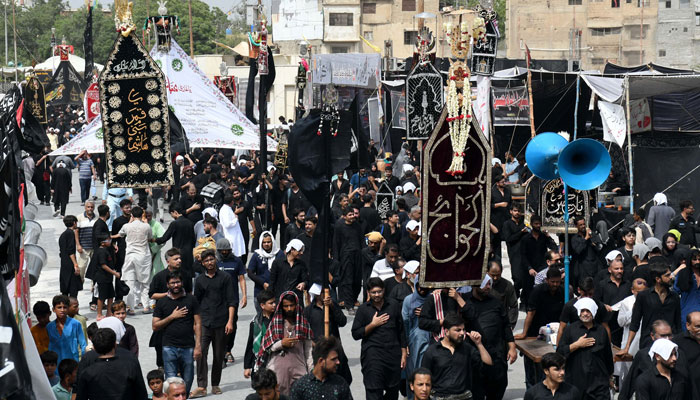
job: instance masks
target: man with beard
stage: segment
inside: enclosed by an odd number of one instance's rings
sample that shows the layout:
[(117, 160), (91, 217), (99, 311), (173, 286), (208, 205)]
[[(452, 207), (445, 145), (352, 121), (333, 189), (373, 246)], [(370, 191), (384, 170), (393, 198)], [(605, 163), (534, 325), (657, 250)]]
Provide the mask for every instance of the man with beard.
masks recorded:
[(637, 400), (654, 400), (658, 399), (691, 400), (691, 392), (689, 383), (686, 377), (679, 371), (676, 368), (678, 357), (678, 345), (667, 339), (659, 339), (654, 342), (648, 354), (652, 357), (655, 363), (650, 369), (641, 374), (635, 383), (635, 395)]
[(521, 240), (530, 232), (525, 226), (521, 218), (521, 210), (519, 205), (513, 204), (510, 210), (511, 219), (505, 220), (501, 229), (501, 234), (502, 238), (506, 243), (507, 250), (511, 268), (513, 283), (518, 292), (523, 286), (523, 271), (521, 265), (522, 254), (521, 245)]
[(326, 338), (323, 337), (315, 343), (312, 353), (314, 361), (314, 365), (313, 370), (295, 382), (292, 388), (290, 399), (295, 400), (325, 399), (352, 400), (349, 384), (336, 372), (341, 362), (340, 357), (339, 342), (333, 335)]
[[(619, 393), (618, 400), (631, 400), (636, 390), (635, 383), (640, 375), (653, 367), (652, 361), (649, 356), (649, 352), (651, 345), (645, 347), (639, 348), (629, 369), (622, 382)], [(662, 339), (671, 339), (673, 335), (670, 327), (666, 321), (662, 320), (657, 320), (652, 323), (650, 335), (652, 343), (657, 340)]]
[[(285, 232), (285, 237), (287, 238), (287, 242), (298, 237), (298, 236), (304, 232), (305, 227), (305, 223), (306, 211), (299, 209), (293, 209), (290, 215), (293, 215), (293, 220), (287, 226)], [(286, 243), (282, 244), (286, 246)]]
[(697, 247), (696, 233), (700, 232), (700, 227), (697, 226), (696, 222), (692, 216), (694, 212), (694, 204), (689, 200), (680, 201), (679, 208), (681, 209), (681, 213), (673, 218), (670, 223), (669, 229), (676, 229), (681, 233), (681, 237), (679, 243), (687, 245), (690, 247)]
[(581, 400), (581, 392), (574, 386), (565, 381), (565, 368), (566, 358), (560, 354), (555, 352), (543, 354), (541, 363), (545, 377), (543, 381), (538, 383), (527, 390), (523, 400), (548, 400), (552, 399), (563, 400)]
[[(241, 232), (243, 238), (245, 253), (239, 256), (244, 263), (247, 262), (248, 256), (249, 243), (251, 236), (256, 238), (257, 234), (256, 224), (253, 216), (251, 204), (245, 200), (238, 186), (233, 186), (231, 193), (233, 200), (233, 204), (232, 209), (235, 211), (239, 221)], [(253, 228), (251, 233), (249, 226)]]
[(202, 209), (204, 209), (205, 201), (203, 197), (199, 194), (194, 184), (190, 184), (186, 191), (186, 195), (181, 197), (178, 204), (183, 211), (183, 213), (193, 224), (203, 219)]
[(127, 298), (127, 303), (132, 311), (137, 307), (136, 301), (140, 300), (139, 304), (143, 309), (145, 313), (150, 313), (150, 308), (148, 304), (148, 300), (147, 289), (149, 285), (151, 270), (151, 256), (149, 242), (152, 241), (152, 230), (150, 226), (142, 220), (143, 214), (143, 210), (138, 206), (131, 209), (132, 218), (131, 222), (123, 225), (118, 234), (127, 244), (127, 249), (124, 260), (123, 271), (121, 279), (124, 280), (131, 289)]
[(398, 396), (401, 373), (406, 364), (407, 352), (407, 344), (404, 326), (401, 316), (401, 305), (384, 300), (384, 283), (378, 278), (369, 278), (367, 285), (370, 301), (364, 303), (359, 307), (352, 326), (352, 337), (356, 340), (361, 340), (361, 363), (366, 400), (396, 400)]
[[(293, 218), (292, 211), (296, 209), (302, 210), (306, 212), (311, 206), (310, 202), (306, 198), (294, 180), (290, 176), (289, 182), (291, 187), (285, 191), (282, 198), (282, 217), (284, 218), (285, 228), (282, 232), (286, 232), (286, 225), (291, 223)], [(282, 243), (284, 245), (293, 238), (285, 236)]]
[(528, 304), (530, 293), (533, 289), (534, 279), (538, 272), (546, 265), (545, 258), (547, 250), (556, 250), (557, 246), (546, 231), (541, 231), (542, 221), (541, 217), (536, 215), (531, 217), (530, 222), (532, 230), (522, 240), (520, 246), (522, 250), (521, 269), (523, 280), (522, 284), (521, 303)]
[(223, 235), (231, 244), (233, 254), (239, 257), (247, 254), (247, 249), (243, 234), (242, 226), (249, 224), (245, 216), (245, 208), (240, 205), (236, 205), (233, 195), (227, 195), (224, 200), (224, 204), (219, 211), (219, 218)]
[[(430, 370), (432, 377), (432, 387), (433, 395), (437, 398), (448, 398), (456, 400), (471, 399), (473, 392), (477, 392), (482, 388), (475, 388), (473, 376), (479, 373), (483, 363), (489, 366), (493, 365), (492, 358), (482, 343), (482, 335), (475, 331), (465, 332), (465, 321), (455, 313), (448, 313), (442, 323), (446, 333), (442, 340), (431, 345), (425, 353), (422, 362), (422, 366)], [(468, 336), (475, 346), (464, 343), (464, 336)]]
[(490, 295), (498, 299), (503, 305), (507, 313), (511, 328), (514, 328), (518, 319), (518, 302), (516, 292), (512, 282), (502, 277), (503, 267), (497, 260), (490, 260), (488, 266), (487, 272), (493, 281), (491, 288)]
[(692, 398), (696, 399), (700, 398), (700, 369), (696, 368), (700, 366), (700, 337), (700, 311), (694, 311), (686, 315), (686, 331), (682, 336), (674, 338), (674, 342), (679, 346), (680, 351), (685, 357), (687, 361), (685, 371), (680, 371), (685, 373), (691, 383)]
[(430, 332), (430, 342), (434, 343), (444, 338), (446, 331), (444, 324), (445, 316), (450, 313), (458, 313), (465, 322), (465, 328), (469, 331), (475, 331), (480, 332), (480, 328), (475, 309), (463, 299), (462, 295), (458, 292), (457, 288), (444, 288), (446, 289), (436, 290), (429, 295), (422, 308), (419, 318), (419, 327), (424, 330)]
[(312, 216), (306, 216), (304, 220), (304, 231), (295, 237), (303, 243), (306, 250), (302, 255), (301, 259), (307, 266), (311, 266), (311, 247), (313, 238), (317, 225), (318, 221), (316, 217)]
[(503, 227), (503, 223), (509, 219), (509, 210), (511, 202), (511, 196), (510, 189), (506, 187), (505, 177), (502, 174), (494, 178), (495, 185), (493, 185), (491, 199), (491, 223), (497, 228), (498, 232), (493, 237), (493, 241), (491, 245), (494, 252), (497, 256), (501, 257), (501, 243), (503, 239), (503, 235), (501, 233)]
[(401, 239), (399, 244), (401, 256), (407, 261), (420, 261), (421, 257), (421, 247), (420, 224), (418, 221), (410, 220), (406, 225), (406, 230), (408, 234)]
[(362, 270), (360, 254), (363, 234), (360, 226), (356, 221), (355, 212), (353, 208), (347, 207), (343, 212), (345, 219), (335, 225), (333, 244), (333, 259), (337, 260), (340, 264), (339, 289), (339, 305), (350, 312), (354, 313), (354, 308), (360, 291), (360, 287), (362, 279)]
[(409, 353), (406, 366), (406, 375), (411, 376), (412, 372), (418, 369), (422, 362), (423, 356), (429, 345), (430, 335), (427, 331), (420, 329), (418, 323), (422, 308), (430, 292), (429, 288), (420, 286), (417, 277), (414, 284), (415, 288), (414, 292), (406, 297), (402, 303), (402, 317), (407, 338)]
[(307, 266), (299, 259), (304, 250), (303, 244), (299, 239), (294, 239), (287, 244), (284, 258), (274, 260), (270, 269), (270, 287), (277, 297), (281, 296), (284, 292), (293, 291), (301, 299), (304, 291), (309, 287), (308, 282), (309, 277)]
[(592, 230), (586, 226), (586, 221), (583, 216), (579, 216), (574, 219), (577, 230), (577, 234), (571, 237), (572, 269), (571, 277), (575, 280), (572, 282), (577, 282), (586, 277), (594, 277), (599, 269), (598, 254), (595, 245), (591, 240)]
[(262, 340), (262, 344), (256, 358), (256, 364), (258, 368), (266, 364), (268, 368), (275, 372), (280, 386), (280, 392), (285, 395), (289, 395), (292, 385), (303, 376), (312, 370), (313, 366), (312, 347), (312, 341), (313, 335), (309, 323), (304, 316), (297, 295), (293, 292), (289, 291), (282, 294), (276, 310), (272, 317)]
[(481, 384), (480, 393), (477, 391), (477, 398), (484, 398), (488, 400), (498, 400), (502, 399), (508, 384), (508, 363), (513, 364), (517, 358), (517, 352), (509, 320), (504, 305), (496, 298), (490, 295), (493, 279), (487, 274), (481, 284), (472, 286), (472, 291), (465, 296), (475, 310), (483, 333), (482, 340), (484, 346), (492, 359), (492, 365), (486, 365), (481, 368), (479, 380)]
[(186, 217), (174, 202), (169, 207), (170, 216), (175, 220), (170, 223), (165, 233), (161, 237), (156, 239), (157, 244), (162, 245), (172, 238), (173, 240), (172, 245), (180, 250), (182, 261), (182, 268), (190, 277), (194, 276), (193, 265), (193, 248), (196, 242), (194, 230), (194, 223)]
[(336, 200), (334, 205), (332, 206), (331, 210), (333, 217), (333, 221), (337, 221), (344, 217), (343, 214), (343, 210), (350, 205), (349, 199), (347, 193), (343, 193), (338, 195), (338, 199)]
[(395, 191), (396, 187), (400, 185), (400, 179), (393, 175), (393, 169), (391, 165), (387, 165), (385, 168), (385, 181), (393, 193), (395, 193)]
[(567, 357), (567, 368), (569, 372), (566, 377), (566, 381), (579, 389), (586, 399), (601, 399), (609, 397), (611, 380), (614, 366), (610, 340), (607, 332), (603, 326), (594, 321), (598, 308), (594, 300), (590, 298), (581, 298), (574, 305), (579, 314), (579, 320), (567, 325), (557, 347), (557, 352)]
[(247, 269), (248, 276), (254, 283), (254, 290), (255, 306), (257, 313), (261, 312), (260, 306), (257, 301), (258, 293), (262, 290), (270, 288), (270, 270), (274, 261), (277, 259), (283, 260), (285, 256), (284, 252), (276, 246), (272, 232), (268, 231), (263, 231), (259, 238), (259, 248), (254, 251), (250, 259)]
[(279, 176), (276, 185), (273, 181), (273, 187), (270, 191), (269, 196), (269, 204), (271, 205), (271, 221), (268, 221), (268, 225), (273, 235), (277, 235), (278, 229), (280, 232), (280, 237), (283, 236), (287, 225), (285, 221), (282, 208), (283, 198), (287, 190), (288, 178), (285, 174)]
[(673, 334), (681, 333), (680, 306), (680, 299), (677, 293), (670, 290), (672, 282), (671, 273), (669, 267), (663, 264), (656, 263), (651, 265), (650, 270), (650, 276), (655, 283), (654, 287), (642, 292), (638, 294), (634, 305), (632, 319), (630, 326), (630, 333), (626, 344), (620, 355), (624, 355), (628, 354), (631, 343), (637, 334), (641, 334), (640, 347), (648, 347), (651, 343), (651, 338), (649, 334), (651, 331), (651, 324), (658, 319), (662, 319), (667, 321), (671, 327)]
[[(629, 296), (631, 292), (632, 282), (626, 280), (624, 276), (624, 268), (622, 262), (613, 259), (608, 267), (609, 275), (607, 279), (601, 281), (596, 285), (595, 290), (594, 299), (604, 305), (605, 309), (609, 315), (607, 318), (609, 321), (609, 327), (612, 337), (613, 344), (620, 345), (622, 337), (623, 331), (617, 322), (618, 312), (612, 308), (615, 305)], [(628, 274), (631, 278), (632, 273)]]
[(367, 291), (366, 287), (367, 281), (370, 277), (373, 268), (376, 262), (380, 260), (380, 258), (383, 253), (386, 242), (381, 234), (375, 231), (376, 232), (371, 232), (365, 235), (367, 245), (361, 251), (362, 274), (363, 296), (363, 301), (368, 299)]
[[(514, 340), (521, 340), (527, 337), (537, 337), (539, 333), (539, 327), (543, 326), (551, 322), (559, 320), (564, 304), (564, 291), (561, 286), (562, 282), (562, 274), (558, 267), (550, 267), (547, 271), (547, 277), (545, 283), (535, 286), (528, 300), (527, 313), (522, 332), (514, 336)], [(530, 358), (524, 357), (524, 363), (527, 389), (545, 378), (542, 371)]]

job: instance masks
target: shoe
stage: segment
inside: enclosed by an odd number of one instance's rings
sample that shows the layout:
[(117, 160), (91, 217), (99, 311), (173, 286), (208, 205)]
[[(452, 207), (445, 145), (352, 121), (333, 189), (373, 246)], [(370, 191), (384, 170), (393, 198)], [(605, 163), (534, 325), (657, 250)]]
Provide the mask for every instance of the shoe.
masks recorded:
[(211, 390), (212, 394), (218, 395), (222, 394), (222, 390), (217, 386), (213, 386)]
[(351, 309), (347, 309), (348, 315), (350, 315), (354, 316), (355, 314), (355, 309), (353, 308), (349, 308)]
[(41, 200), (40, 205), (44, 205), (44, 202), (42, 201)]
[(97, 200), (97, 196), (92, 196), (92, 200)]
[(235, 360), (231, 353), (227, 353), (225, 356), (226, 361), (230, 363), (234, 363), (235, 361)]
[(207, 392), (205, 388), (198, 387), (190, 393), (190, 398), (201, 398), (206, 396), (207, 394)]
[(143, 310), (143, 314), (151, 314), (153, 311), (149, 308), (144, 308)]
[(137, 305), (137, 308), (143, 308), (143, 305), (140, 301)]
[(128, 308), (127, 311), (127, 315), (132, 316), (136, 315), (135, 314), (135, 312), (130, 308)]
[(96, 311), (97, 309), (97, 308), (96, 304), (90, 304), (90, 310), (92, 311)]
[(60, 212), (61, 211), (57, 210), (53, 213), (53, 217), (57, 217), (60, 213)]
[(86, 204), (83, 202), (82, 201), (80, 205), (83, 206)]

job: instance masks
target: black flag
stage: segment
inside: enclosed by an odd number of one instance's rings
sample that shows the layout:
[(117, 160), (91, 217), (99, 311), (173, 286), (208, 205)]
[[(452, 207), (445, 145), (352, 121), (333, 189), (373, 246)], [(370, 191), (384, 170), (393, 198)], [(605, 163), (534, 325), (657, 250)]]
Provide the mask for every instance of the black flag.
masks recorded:
[(31, 377), (24, 350), (24, 345), (21, 334), (16, 322), (11, 304), (6, 289), (6, 282), (0, 277), (0, 329), (4, 340), (0, 341), (0, 398), (9, 400), (18, 399), (35, 399), (32, 387)]
[(189, 153), (190, 149), (189, 142), (187, 138), (186, 133), (183, 127), (173, 111), (169, 109), (170, 140), (171, 154), (182, 154)]
[(92, 83), (93, 79), (94, 59), (93, 54), (93, 50), (92, 19), (92, 6), (88, 3), (88, 12), (86, 25), (84, 33), (84, 42), (85, 64), (84, 77), (85, 85), (88, 86)]

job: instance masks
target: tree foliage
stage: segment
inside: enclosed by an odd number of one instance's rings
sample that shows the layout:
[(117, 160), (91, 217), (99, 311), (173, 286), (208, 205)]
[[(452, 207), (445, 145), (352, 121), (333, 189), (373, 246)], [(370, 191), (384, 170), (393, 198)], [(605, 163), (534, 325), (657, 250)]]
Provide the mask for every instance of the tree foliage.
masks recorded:
[[(66, 44), (74, 46), (76, 55), (84, 57), (84, 42), (83, 35), (86, 23), (87, 13), (86, 5), (75, 11), (67, 12), (69, 6), (59, 0), (35, 0), (32, 8), (16, 9), (17, 41), (18, 61), (27, 66), (34, 62), (39, 63), (51, 56), (51, 27), (56, 29), (56, 39), (59, 45), (65, 37)], [(207, 54), (215, 52), (216, 47), (212, 40), (224, 41), (226, 30), (231, 24), (225, 12), (216, 7), (212, 8), (200, 0), (192, 0), (193, 38), (195, 54)], [(101, 64), (105, 63), (116, 37), (113, 15), (102, 13), (101, 6), (93, 10), (93, 37), (94, 61)], [(168, 14), (179, 16), (181, 31), (180, 35), (175, 35), (175, 39), (189, 52), (189, 22), (187, 1), (172, 1), (167, 4)], [(145, 37), (141, 30), (147, 15), (157, 14), (158, 3), (154, 0), (149, 0), (147, 6), (147, 1), (134, 1), (132, 13), (134, 22), (137, 28), (135, 32), (142, 41)], [(8, 7), (9, 60), (13, 60), (12, 40), (13, 40), (11, 12)], [(0, 31), (1, 43), (4, 42), (4, 27)]]

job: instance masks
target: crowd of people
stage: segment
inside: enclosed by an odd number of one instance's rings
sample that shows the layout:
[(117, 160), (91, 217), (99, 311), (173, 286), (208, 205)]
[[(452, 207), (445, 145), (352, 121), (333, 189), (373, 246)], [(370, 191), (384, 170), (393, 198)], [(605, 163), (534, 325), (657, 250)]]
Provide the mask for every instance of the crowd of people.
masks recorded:
[[(146, 399), (148, 385), (154, 398), (196, 398), (221, 393), (222, 369), (235, 360), (232, 351), (238, 329), (238, 313), (248, 302), (247, 276), (253, 282), (252, 299), (257, 314), (249, 323), (243, 360), (245, 377), (251, 379), (253, 392), (247, 399), (350, 399), (350, 382), (361, 379), (366, 399), (397, 399), (400, 394), (410, 399), (502, 399), (508, 386), (508, 371), (519, 355), (515, 340), (544, 336), (557, 346), (537, 363), (525, 356), (526, 399), (608, 399), (616, 391), (620, 398), (700, 399), (700, 264), (692, 202), (680, 199), (678, 216), (661, 193), (651, 208), (636, 210), (633, 221), (609, 237), (599, 226), (587, 227), (585, 215), (574, 217), (578, 232), (570, 237), (571, 264), (569, 281), (575, 297), (565, 302), (563, 283), (563, 240), (542, 230), (542, 219), (534, 214), (525, 225), (522, 205), (512, 199), (509, 186), (528, 178), (526, 165), (508, 153), (504, 164), (495, 158), (491, 218), (492, 247), (485, 277), (478, 285), (433, 290), (419, 284), (422, 239), (419, 156), (405, 146), (390, 164), (339, 173), (331, 184), (333, 222), (331, 238), (330, 297), (311, 278), (310, 250), (318, 222), (317, 213), (292, 177), (269, 162), (263, 170), (255, 152), (201, 149), (174, 157), (175, 185), (134, 190), (104, 186), (101, 201), (90, 190), (105, 177), (99, 160), (84, 151), (73, 159), (38, 155), (33, 180), (49, 179), (56, 214), (67, 228), (60, 236), (60, 293), (49, 303), (35, 303), (33, 334), (57, 399), (131, 398)], [(339, 330), (350, 323), (352, 340), (360, 342), (361, 377), (352, 376)], [(157, 361), (143, 383), (137, 336), (148, 335)], [(83, 212), (76, 216), (65, 214), (73, 169), (78, 168)], [(397, 194), (393, 209), (381, 216), (375, 206), (376, 194), (383, 181)], [(97, 320), (90, 324), (79, 312), (77, 296), (82, 289), (90, 291)], [(125, 320), (136, 313), (152, 314), (152, 330), (138, 332)], [(501, 245), (506, 248), (512, 281), (502, 277)], [(324, 309), (330, 307), (330, 336), (324, 336)], [(526, 313), (522, 330), (516, 329), (519, 310)], [(173, 219), (164, 227), (165, 212)]]

